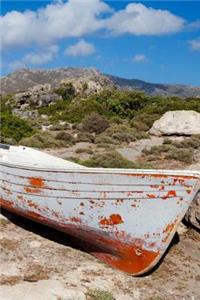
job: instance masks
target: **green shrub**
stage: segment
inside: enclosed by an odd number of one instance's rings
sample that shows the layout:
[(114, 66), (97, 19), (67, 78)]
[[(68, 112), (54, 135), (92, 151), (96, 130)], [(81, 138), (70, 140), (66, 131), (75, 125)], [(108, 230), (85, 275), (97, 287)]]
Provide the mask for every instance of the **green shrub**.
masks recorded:
[[(73, 101), (59, 100), (55, 103), (43, 108), (39, 108), (39, 113), (51, 116), (51, 121), (64, 120), (74, 123), (76, 122), (80, 123), (85, 117), (93, 112), (97, 113), (109, 119), (111, 123), (120, 124), (126, 120), (130, 120), (130, 125), (138, 131), (146, 131), (151, 128), (153, 122), (161, 117), (166, 111), (172, 110), (194, 110), (200, 112), (200, 103), (199, 99), (193, 98), (183, 99), (176, 97), (169, 97), (149, 96), (137, 91), (128, 91), (126, 90), (120, 91), (116, 89), (108, 89), (110, 90), (105, 90), (100, 93), (88, 96), (84, 96), (84, 100), (81, 95), (73, 98)], [(63, 94), (62, 90), (59, 94)]]
[(200, 135), (193, 135), (195, 136), (187, 137), (181, 141), (175, 141), (168, 139), (170, 138), (165, 138), (163, 143), (165, 144), (169, 144), (173, 145), (178, 148), (189, 148), (196, 149), (200, 148)]
[(75, 152), (78, 154), (82, 153), (93, 154), (93, 150), (88, 148), (78, 148), (78, 150), (77, 148)]
[(175, 147), (173, 148), (172, 148), (166, 153), (165, 158), (168, 159), (172, 159), (181, 161), (190, 164), (188, 163), (192, 163), (193, 159), (193, 151), (192, 153), (191, 148), (187, 149), (183, 148), (178, 149)]
[(24, 139), (20, 140), (20, 144), (25, 146), (37, 148), (52, 148), (61, 146), (61, 143), (57, 140), (56, 140), (52, 134), (45, 132), (41, 133), (38, 133), (33, 136), (28, 138), (22, 138)]
[(101, 134), (95, 138), (95, 144), (112, 144), (110, 145), (114, 144), (117, 144), (117, 142), (112, 138), (104, 133), (102, 134)]
[(5, 144), (12, 145), (17, 145), (17, 141), (15, 139), (11, 138), (6, 138), (2, 136), (0, 136), (0, 142)]
[(76, 138), (76, 142), (88, 142), (93, 143), (95, 141), (95, 137), (91, 134), (90, 133), (86, 133), (82, 132), (84, 133), (78, 133)]
[(195, 149), (196, 149), (200, 148), (200, 135), (195, 135), (189, 138), (184, 139), (182, 142), (180, 142), (182, 146), (182, 147), (186, 148), (190, 148), (188, 147)]
[(81, 124), (81, 128), (82, 130), (90, 133), (94, 133), (99, 134), (106, 130), (109, 126), (109, 122), (102, 116), (94, 112), (92, 112), (92, 113), (84, 118)]
[(11, 138), (18, 142), (21, 139), (25, 137), (28, 137), (34, 134), (34, 130), (29, 124), (26, 120), (24, 120), (17, 116), (13, 115), (10, 113), (3, 113), (1, 116), (1, 130), (0, 128), (2, 138)]
[(61, 115), (62, 117), (63, 112), (67, 110), (70, 104), (68, 101), (62, 100), (58, 100), (54, 103), (50, 104), (47, 106), (38, 108), (38, 111), (40, 115), (45, 115), (49, 116), (50, 121), (53, 122), (59, 122), (57, 121), (61, 120)]
[(86, 166), (91, 167), (95, 167), (114, 168), (134, 168), (134, 164), (121, 156), (118, 152), (114, 151), (111, 151), (100, 154), (94, 154), (90, 159), (83, 162), (82, 163)]
[(116, 124), (120, 125), (118, 124), (123, 124), (124, 121), (125, 120), (117, 116), (114, 116), (110, 118), (110, 123)]
[(141, 114), (140, 110), (130, 122), (130, 126), (140, 131), (148, 131), (152, 126), (154, 122), (155, 121), (160, 118), (160, 115), (158, 114), (150, 114), (142, 112)]
[(193, 155), (194, 153), (192, 148), (188, 148), (180, 147), (180, 146), (177, 142), (178, 146), (172, 142), (171, 144), (170, 140), (165, 140), (165, 144), (157, 146), (154, 146), (149, 149), (145, 149), (142, 151), (145, 156), (146, 160), (153, 161), (159, 159), (157, 158), (170, 160), (176, 160), (181, 161), (185, 163), (192, 163), (193, 159)]
[(111, 137), (114, 140), (119, 142), (124, 142), (128, 143), (134, 141), (144, 138), (148, 138), (148, 134), (144, 132), (140, 132), (134, 128), (130, 128), (129, 126), (125, 125), (112, 125), (112, 126), (108, 128), (105, 132), (106, 135)]
[(76, 123), (80, 123), (85, 117), (93, 112), (103, 115), (104, 113), (104, 109), (102, 104), (101, 104), (96, 101), (89, 98), (85, 99), (81, 99), (77, 98), (76, 101), (74, 101), (63, 111), (61, 115), (61, 119), (69, 122)]
[(65, 101), (70, 100), (74, 98), (76, 93), (75, 89), (72, 83), (71, 82), (67, 82), (69, 83), (62, 84), (59, 88), (54, 90), (54, 92), (61, 96), (62, 96), (63, 100)]
[(134, 163), (130, 161), (125, 158), (115, 150), (110, 150), (108, 151), (104, 151), (106, 152), (99, 154), (101, 153), (94, 154), (90, 159), (83, 161), (79, 161), (79, 163), (85, 166), (90, 167), (94, 167), (113, 168), (126, 168), (137, 169), (144, 168), (148, 169), (153, 167), (148, 163)]
[(53, 124), (52, 127), (51, 126), (49, 130), (53, 131), (57, 131), (70, 129), (70, 127), (68, 123), (66, 124)]
[(67, 143), (68, 145), (72, 145), (76, 143), (76, 141), (74, 137), (69, 133), (64, 131), (60, 131), (55, 137), (56, 140), (60, 140)]
[(139, 131), (147, 131), (149, 130), (149, 126), (145, 123), (141, 121), (136, 121), (132, 120), (130, 123), (131, 127), (132, 127), (138, 130)]

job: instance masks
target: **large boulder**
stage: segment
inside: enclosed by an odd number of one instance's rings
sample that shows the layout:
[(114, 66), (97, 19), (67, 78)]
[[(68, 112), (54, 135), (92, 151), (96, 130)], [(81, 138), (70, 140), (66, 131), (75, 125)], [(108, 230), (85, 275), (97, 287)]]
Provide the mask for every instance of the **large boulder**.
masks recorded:
[(154, 122), (152, 127), (150, 130), (150, 134), (157, 135), (155, 136), (168, 135), (191, 135), (200, 134), (200, 113), (193, 111), (189, 111), (182, 110), (178, 111), (169, 111), (164, 114), (160, 119)]

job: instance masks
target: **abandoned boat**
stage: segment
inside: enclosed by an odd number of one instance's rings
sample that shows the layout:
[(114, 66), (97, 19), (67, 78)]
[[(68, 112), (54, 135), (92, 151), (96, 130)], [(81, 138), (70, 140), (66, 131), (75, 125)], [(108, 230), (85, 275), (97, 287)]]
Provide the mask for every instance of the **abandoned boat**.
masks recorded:
[(135, 275), (142, 274), (148, 271), (157, 264), (169, 245), (176, 231), (177, 227), (200, 188), (200, 172), (190, 171), (172, 171), (88, 168), (41, 152), (24, 146), (14, 146), (0, 145), (0, 201), (3, 208), (36, 221), (53, 227), (74, 236), (90, 245), (91, 253), (111, 266), (128, 273)]

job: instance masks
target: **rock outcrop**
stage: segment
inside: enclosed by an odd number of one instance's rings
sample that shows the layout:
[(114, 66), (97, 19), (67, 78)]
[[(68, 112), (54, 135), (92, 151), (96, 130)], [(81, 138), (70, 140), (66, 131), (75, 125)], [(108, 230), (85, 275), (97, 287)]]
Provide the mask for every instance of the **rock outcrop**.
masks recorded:
[(88, 78), (87, 80), (79, 78), (69, 79), (66, 78), (66, 79), (61, 80), (61, 87), (66, 87), (64, 86), (71, 83), (75, 91), (75, 95), (84, 94), (84, 95), (88, 95), (98, 93), (102, 91), (105, 87), (111, 85), (107, 79), (102, 76), (102, 77), (92, 79)]
[(57, 94), (53, 92), (50, 84), (38, 84), (40, 85), (36, 85), (32, 88), (30, 88), (26, 91), (18, 93), (14, 95), (14, 100), (16, 104), (15, 108), (22, 110), (24, 110), (28, 108), (37, 108), (42, 106), (46, 106), (60, 99), (62, 99), (62, 97)]
[(193, 111), (187, 111), (184, 110), (180, 111), (169, 111), (164, 114), (159, 120), (155, 121), (151, 129), (150, 130), (150, 134), (157, 135), (155, 136), (170, 135), (195, 135), (200, 134), (200, 113)]

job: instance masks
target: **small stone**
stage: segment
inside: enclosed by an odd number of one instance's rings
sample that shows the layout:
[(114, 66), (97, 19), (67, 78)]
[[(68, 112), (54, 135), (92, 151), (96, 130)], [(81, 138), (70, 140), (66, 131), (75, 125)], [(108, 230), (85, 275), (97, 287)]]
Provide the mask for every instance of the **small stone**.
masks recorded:
[(41, 247), (41, 242), (37, 241), (31, 241), (29, 244), (30, 247), (33, 248), (37, 248)]

